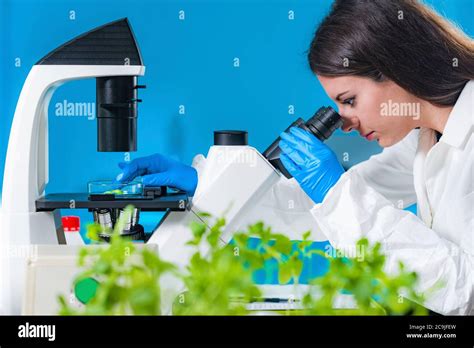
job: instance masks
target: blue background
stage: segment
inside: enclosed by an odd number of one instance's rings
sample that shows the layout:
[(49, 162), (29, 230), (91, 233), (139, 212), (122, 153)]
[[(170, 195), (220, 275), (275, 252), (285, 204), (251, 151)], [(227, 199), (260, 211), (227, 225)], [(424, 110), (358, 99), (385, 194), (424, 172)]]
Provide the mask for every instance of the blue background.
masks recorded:
[[(140, 46), (147, 72), (140, 82), (148, 87), (140, 92), (138, 131), (138, 151), (130, 154), (131, 159), (157, 152), (167, 154), (189, 164), (196, 153), (206, 153), (212, 142), (213, 129), (246, 129), (249, 133), (249, 143), (262, 152), (283, 129), (297, 117), (309, 118), (321, 105), (333, 105), (307, 66), (306, 52), (316, 27), (330, 8), (331, 0), (247, 0), (233, 1), (189, 0), (185, 1), (153, 0), (68, 0), (0, 0), (0, 169), (0, 181), (2, 181), (9, 132), (17, 100), (31, 66), (50, 51), (79, 34), (116, 19), (128, 16)], [(65, 192), (86, 191), (87, 181), (113, 178), (117, 173), (116, 163), (124, 158), (124, 153), (100, 153), (96, 151), (96, 120), (89, 120), (85, 117), (61, 117), (55, 115), (55, 104), (64, 102), (95, 102), (95, 80), (71, 82), (59, 88), (51, 100), (49, 113), (50, 177), (47, 192)], [(342, 164), (349, 167), (380, 151), (379, 146), (351, 133), (347, 134), (338, 131), (328, 142), (342, 161), (344, 151), (350, 159)], [(470, 0), (432, 0), (427, 2), (442, 14), (456, 23), (471, 37), (474, 33), (474, 2)], [(91, 217), (88, 211), (80, 212), (83, 227)], [(143, 220), (155, 224), (158, 217), (154, 215)], [(179, 19), (179, 10), (185, 10), (185, 21)], [(312, 268), (318, 274), (323, 266), (319, 263)], [(294, 106), (295, 115), (288, 114), (289, 104)], [(180, 104), (185, 106), (185, 115), (178, 113)], [(236, 56), (240, 59), (240, 67), (233, 67)], [(21, 59), (21, 67), (14, 66), (16, 58)], [(289, 11), (294, 11), (294, 21), (288, 18)], [(75, 20), (70, 19), (70, 11), (75, 11)]]

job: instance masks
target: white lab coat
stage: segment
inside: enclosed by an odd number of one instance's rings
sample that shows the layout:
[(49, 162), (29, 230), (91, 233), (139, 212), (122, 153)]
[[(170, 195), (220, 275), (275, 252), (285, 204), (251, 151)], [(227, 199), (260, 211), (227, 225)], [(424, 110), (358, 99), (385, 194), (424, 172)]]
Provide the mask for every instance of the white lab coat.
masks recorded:
[[(294, 179), (289, 180), (282, 176), (279, 182), (256, 203), (257, 207), (242, 220), (242, 226), (260, 220), (271, 225), (275, 231), (285, 233), (295, 240), (301, 232), (311, 229), (315, 240), (328, 240), (333, 247), (347, 251), (353, 252), (357, 240), (365, 236), (372, 242), (380, 241), (386, 255), (386, 272), (398, 272), (398, 261), (402, 261), (409, 270), (416, 271), (419, 276), (419, 291), (424, 292), (443, 281), (445, 286), (426, 300), (425, 307), (442, 314), (473, 314), (474, 292), (474, 210), (473, 169), (474, 81), (469, 81), (463, 90), (451, 113), (440, 141), (436, 143), (435, 131), (428, 129), (413, 130), (402, 141), (348, 170), (330, 190), (321, 204), (314, 204)], [(204, 156), (198, 155), (192, 163), (200, 175), (205, 163)], [(417, 202), (418, 216), (402, 209)]]
[[(473, 145), (474, 111), (474, 81), (470, 81), (465, 86), (450, 115), (441, 139), (436, 143), (435, 131), (427, 129), (414, 130), (401, 141), (348, 170), (328, 193), (323, 202), (315, 205), (310, 210), (315, 220), (315, 225), (322, 231), (333, 246), (344, 250), (354, 245), (359, 238), (366, 237), (372, 242), (380, 241), (387, 256), (387, 272), (397, 272), (399, 260), (419, 275), (419, 291), (425, 291), (441, 280), (445, 286), (426, 300), (425, 307), (442, 314), (473, 314), (474, 294), (474, 161)], [(279, 201), (288, 202), (288, 185), (298, 185), (293, 179), (284, 184), (275, 186), (273, 196)], [(417, 202), (418, 216), (402, 209)], [(295, 196), (302, 195), (301, 191), (294, 189)], [(293, 197), (297, 202), (302, 197)]]

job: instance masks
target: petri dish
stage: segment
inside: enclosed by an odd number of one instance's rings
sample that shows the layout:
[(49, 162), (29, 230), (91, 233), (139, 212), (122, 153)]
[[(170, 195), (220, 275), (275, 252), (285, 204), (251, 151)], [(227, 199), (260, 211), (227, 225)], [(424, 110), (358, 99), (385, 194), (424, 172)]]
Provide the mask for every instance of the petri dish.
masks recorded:
[(111, 180), (101, 180), (97, 181), (92, 181), (88, 183), (88, 194), (114, 194), (117, 196), (139, 196), (143, 194), (143, 183), (135, 180), (133, 181), (121, 183)]

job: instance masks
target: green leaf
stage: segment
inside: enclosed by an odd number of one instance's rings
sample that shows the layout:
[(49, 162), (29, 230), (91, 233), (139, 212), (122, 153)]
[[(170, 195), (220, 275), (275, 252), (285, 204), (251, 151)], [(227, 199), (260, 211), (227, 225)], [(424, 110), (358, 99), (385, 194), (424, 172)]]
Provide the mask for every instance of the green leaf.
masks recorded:
[(238, 246), (245, 247), (248, 245), (249, 237), (247, 234), (242, 233), (238, 233), (233, 236), (234, 241), (236, 242)]
[(292, 244), (290, 239), (287, 237), (283, 235), (276, 235), (274, 236), (275, 242), (273, 248), (280, 253), (287, 255), (291, 252), (292, 248)]
[(199, 211), (198, 216), (204, 219), (210, 218), (211, 216), (211, 214), (207, 212), (200, 212)]
[(207, 226), (203, 224), (198, 222), (193, 221), (192, 223), (191, 221), (190, 227), (194, 237), (199, 240), (204, 234), (206, 231)]
[(286, 284), (291, 280), (292, 276), (292, 266), (291, 262), (287, 262), (279, 264), (279, 270), (278, 274), (279, 284)]
[(257, 237), (262, 237), (263, 233), (263, 229), (264, 225), (261, 221), (249, 226), (249, 231), (250, 235), (259, 236)]
[(298, 279), (301, 274), (303, 267), (303, 263), (301, 259), (299, 259), (295, 254), (290, 260), (292, 275), (293, 278)]
[(311, 235), (311, 230), (306, 231), (303, 235), (303, 239), (304, 241), (308, 240), (308, 239)]

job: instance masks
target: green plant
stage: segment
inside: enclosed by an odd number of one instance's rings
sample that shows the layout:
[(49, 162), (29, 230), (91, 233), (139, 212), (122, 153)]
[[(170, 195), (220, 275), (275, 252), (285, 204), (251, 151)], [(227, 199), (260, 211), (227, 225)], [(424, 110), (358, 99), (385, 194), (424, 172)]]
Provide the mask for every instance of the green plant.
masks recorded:
[[(325, 275), (312, 280), (309, 289), (302, 299), (303, 311), (285, 313), (290, 314), (333, 315), (354, 314), (370, 315), (374, 314), (383, 315), (390, 315), (411, 314), (422, 315), (427, 313), (426, 309), (418, 304), (424, 301), (424, 297), (416, 293), (415, 288), (417, 277), (416, 273), (405, 271), (403, 263), (399, 262), (399, 272), (394, 275), (389, 275), (384, 272), (385, 257), (381, 252), (381, 247), (380, 243), (370, 246), (367, 239), (362, 239), (357, 242), (356, 249), (361, 254), (354, 257), (340, 257), (336, 255), (345, 255), (342, 251), (335, 250), (336, 258), (319, 250), (310, 250), (310, 231), (305, 232), (301, 241), (296, 244), (296, 248), (292, 248), (291, 242), (286, 236), (272, 232), (270, 227), (260, 222), (249, 227), (248, 233), (239, 233), (234, 236), (235, 243), (244, 251), (242, 261), (252, 265), (251, 269), (255, 270), (262, 267), (264, 261), (272, 257), (278, 262), (278, 278), (280, 284), (285, 284), (292, 280), (295, 285), (294, 293), (296, 298), (301, 292), (298, 287), (299, 278), (303, 269), (303, 258), (310, 258), (316, 254), (326, 258), (329, 262), (329, 269)], [(336, 297), (342, 293), (348, 293), (353, 295), (357, 305), (357, 309), (344, 310), (332, 308)], [(246, 246), (250, 235), (259, 237), (259, 243), (256, 249), (250, 251)], [(407, 299), (400, 294), (404, 294), (416, 302)]]
[[(110, 244), (103, 247), (85, 247), (80, 250), (78, 265), (86, 269), (75, 278), (74, 284), (86, 279), (95, 279), (99, 284), (96, 293), (83, 308), (78, 309), (66, 300), (64, 296), (59, 296), (60, 308), (60, 314), (67, 315), (121, 315), (125, 314), (148, 315), (161, 314), (160, 303), (160, 293), (159, 280), (165, 273), (175, 272), (175, 268), (172, 264), (162, 261), (154, 251), (144, 248), (137, 250), (136, 246), (129, 240), (120, 236), (124, 223), (133, 211), (133, 207), (128, 206), (122, 214), (113, 231), (107, 231), (112, 234)], [(103, 232), (98, 224), (90, 224), (88, 228), (88, 236), (91, 240), (99, 241), (99, 233)]]
[[(385, 257), (381, 252), (381, 244), (377, 243), (371, 246), (367, 239), (362, 239), (357, 242), (357, 249), (361, 254), (356, 257), (337, 257), (329, 258), (330, 264), (328, 271), (324, 276), (313, 280), (309, 291), (303, 298), (304, 314), (349, 314), (378, 315), (396, 315), (411, 314), (420, 315), (427, 314), (427, 310), (416, 302), (423, 303), (424, 298), (414, 290), (417, 280), (417, 273), (405, 271), (403, 263), (399, 262), (398, 274), (389, 275), (384, 272)], [(336, 296), (342, 292), (351, 293), (357, 304), (357, 310), (342, 311), (332, 308)], [(414, 302), (406, 299), (402, 294), (411, 298)], [(336, 254), (342, 254), (336, 250)], [(324, 257), (329, 257), (322, 253)]]
[[(402, 293), (421, 304), (424, 298), (415, 292), (417, 277), (415, 273), (406, 271), (400, 262), (398, 275), (389, 275), (384, 272), (385, 257), (382, 253), (380, 244), (370, 245), (366, 239), (359, 240), (356, 250), (362, 250), (362, 257), (332, 257), (319, 250), (311, 250), (310, 231), (304, 233), (302, 240), (293, 245), (289, 238), (279, 233), (274, 233), (270, 227), (261, 222), (248, 226), (247, 231), (234, 233), (232, 243), (222, 246), (220, 240), (226, 222), (224, 218), (213, 219), (209, 214), (202, 213), (202, 223), (195, 222), (190, 225), (193, 237), (187, 244), (195, 249), (186, 270), (178, 271), (175, 266), (163, 261), (153, 252), (145, 248), (138, 250), (132, 242), (121, 237), (118, 232), (124, 227), (119, 220), (112, 236), (110, 245), (103, 248), (82, 248), (79, 257), (79, 264), (86, 269), (76, 280), (94, 277), (100, 284), (97, 292), (82, 311), (75, 309), (60, 296), (61, 314), (160, 314), (160, 294), (159, 279), (166, 273), (171, 272), (184, 283), (186, 291), (178, 295), (173, 306), (173, 313), (179, 315), (241, 315), (249, 313), (245, 305), (260, 298), (262, 294), (252, 280), (252, 274), (264, 267), (266, 261), (273, 259), (277, 261), (279, 283), (284, 284), (293, 281), (296, 294), (300, 294), (299, 279), (303, 269), (303, 259), (318, 254), (329, 260), (329, 268), (326, 274), (311, 281), (308, 291), (303, 294), (301, 302), (303, 309), (299, 311), (286, 311), (285, 314), (373, 314), (380, 315), (407, 314), (426, 314), (424, 308), (402, 297)], [(359, 308), (348, 311), (333, 309), (334, 299), (342, 292), (352, 293)], [(88, 229), (91, 239), (97, 239), (101, 227), (91, 224)], [(259, 238), (257, 247), (249, 247), (250, 236)], [(131, 213), (131, 207), (126, 210), (127, 215)]]
[[(239, 257), (239, 251), (230, 244), (222, 247), (218, 238), (222, 235), (221, 229), (225, 224), (224, 218), (218, 218), (214, 224), (209, 228), (203, 223), (192, 223), (190, 227), (193, 233), (194, 238), (187, 243), (195, 249), (194, 253), (186, 270), (182, 277), (187, 290), (178, 296), (173, 308), (173, 313), (179, 315), (239, 315), (247, 313), (245, 304), (260, 296), (260, 292), (252, 280), (252, 274)], [(205, 219), (209, 225), (209, 214), (201, 214), (201, 218)]]
[[(282, 283), (286, 283), (292, 279), (297, 283), (303, 266), (301, 256), (306, 255), (305, 248), (310, 245), (309, 232), (304, 234), (304, 240), (300, 242), (296, 250), (292, 250), (292, 244), (289, 238), (283, 235), (272, 232), (271, 227), (265, 225), (261, 222), (249, 226), (247, 232), (238, 232), (233, 235), (233, 243), (222, 246), (218, 243), (225, 223), (225, 218), (217, 218), (213, 224), (209, 214), (200, 214), (205, 223), (192, 223), (190, 227), (193, 233), (193, 239), (186, 244), (195, 247), (195, 251), (183, 279), (187, 289), (185, 293), (179, 296), (174, 306), (173, 313), (181, 315), (225, 315), (244, 314), (248, 313), (245, 305), (262, 297), (257, 286), (252, 281), (253, 272), (262, 269), (266, 261), (274, 257), (279, 263), (279, 278)], [(249, 248), (249, 240), (250, 236), (260, 238), (257, 247)]]

